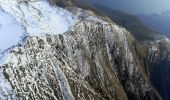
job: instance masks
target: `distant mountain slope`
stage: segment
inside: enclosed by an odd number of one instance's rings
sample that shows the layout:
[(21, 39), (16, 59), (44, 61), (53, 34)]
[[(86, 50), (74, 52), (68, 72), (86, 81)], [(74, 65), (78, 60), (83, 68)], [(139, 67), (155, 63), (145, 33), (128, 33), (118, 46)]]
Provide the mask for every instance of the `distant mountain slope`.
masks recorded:
[(152, 28), (157, 31), (162, 33), (167, 36), (170, 37), (170, 11), (165, 11), (160, 14), (158, 14), (154, 13), (156, 14), (144, 15), (138, 15), (140, 19), (144, 22), (144, 24), (151, 28)]
[(85, 0), (48, 0), (50, 4), (55, 5), (56, 5), (63, 8), (67, 7), (71, 7), (75, 6), (85, 9), (93, 9), (94, 10), (95, 9), (92, 4), (91, 4)]
[(150, 28), (149, 28), (143, 24), (137, 16), (129, 14), (119, 11), (115, 10), (99, 5), (96, 5), (94, 6), (103, 12), (114, 22), (119, 25), (126, 28), (129, 31), (134, 35), (137, 40), (141, 41), (148, 40), (152, 40), (160, 38), (159, 33), (155, 31)]

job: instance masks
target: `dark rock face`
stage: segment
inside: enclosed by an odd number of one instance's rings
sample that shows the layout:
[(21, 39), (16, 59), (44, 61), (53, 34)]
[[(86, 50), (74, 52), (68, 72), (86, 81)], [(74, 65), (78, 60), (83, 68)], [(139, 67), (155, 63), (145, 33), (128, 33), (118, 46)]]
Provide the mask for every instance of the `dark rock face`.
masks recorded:
[[(119, 26), (106, 17), (99, 17), (95, 15), (92, 11), (85, 10), (75, 7), (69, 7), (68, 9), (79, 18), (79, 20), (74, 27), (70, 29), (67, 33), (55, 35), (51, 35), (47, 33), (47, 35), (42, 37), (32, 36), (27, 37), (26, 41), (21, 47), (16, 47), (10, 51), (9, 57), (6, 64), (2, 66), (3, 70), (3, 74), (10, 84), (13, 90), (10, 96), (5, 96), (0, 98), (26, 100), (82, 100), (80, 99), (89, 100), (93, 99), (98, 100), (146, 100), (162, 100), (162, 98), (153, 86), (150, 80), (150, 76), (155, 75), (151, 70), (153, 65), (158, 66), (159, 68), (160, 61), (169, 60), (167, 58), (169, 54), (169, 48), (167, 44), (164, 49), (159, 48), (159, 44), (166, 42), (168, 44), (170, 41), (165, 38), (165, 39), (149, 43), (138, 43), (132, 35), (132, 34), (125, 29)], [(0, 95), (4, 92), (0, 90)], [(167, 53), (160, 53), (164, 51)]]
[(151, 80), (153, 84), (158, 90), (165, 100), (169, 100), (170, 98), (169, 92), (170, 88), (169, 90), (170, 83), (169, 85), (170, 81), (169, 74), (170, 69), (169, 65), (170, 67), (170, 57), (169, 59), (170, 51), (170, 47), (169, 49), (170, 45), (169, 40), (165, 40), (167, 39), (163, 40), (160, 40), (157, 44), (157, 46), (159, 49), (152, 53), (152, 57), (153, 55), (155, 56), (151, 58), (153, 58), (156, 60), (152, 62), (151, 65), (152, 66), (150, 70), (151, 76)]

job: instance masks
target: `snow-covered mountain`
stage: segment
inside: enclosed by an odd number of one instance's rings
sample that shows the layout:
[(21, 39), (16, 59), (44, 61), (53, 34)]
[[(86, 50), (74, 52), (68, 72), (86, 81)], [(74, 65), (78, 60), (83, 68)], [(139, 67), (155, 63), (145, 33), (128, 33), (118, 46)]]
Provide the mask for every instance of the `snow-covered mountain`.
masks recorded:
[[(161, 100), (162, 97), (154, 86), (153, 83), (152, 78), (155, 74), (154, 67), (160, 68), (162, 62), (165, 67), (169, 66), (170, 58), (170, 42), (168, 38), (164, 37), (150, 41), (142, 41), (138, 42), (132, 33), (128, 31), (123, 27), (118, 25), (105, 15), (100, 14), (93, 9), (86, 6), (81, 7), (77, 0), (4, 0), (0, 0), (0, 12), (1, 26), (0, 36), (7, 36), (7, 39), (3, 37), (1, 41), (6, 41), (1, 45), (0, 58), (1, 63), (0, 72), (0, 99), (5, 100), (83, 100), (94, 100), (114, 100)], [(10, 44), (5, 46), (5, 42)], [(14, 34), (16, 38), (13, 37)]]
[(1, 7), (0, 12), (0, 24), (1, 28), (0, 41), (0, 50), (1, 56), (3, 56), (5, 52), (4, 51), (19, 44), (22, 44), (22, 40), (26, 38), (24, 37), (31, 36), (36, 36), (40, 37), (45, 35), (48, 34), (61, 34), (66, 32), (74, 25), (77, 20), (76, 16), (73, 15), (67, 11), (61, 8), (57, 7), (52, 7), (45, 1), (40, 1), (34, 2), (36, 1), (30, 1), (29, 4), (25, 3), (24, 1), (12, 0), (8, 0), (4, 1), (1, 1), (0, 3)]

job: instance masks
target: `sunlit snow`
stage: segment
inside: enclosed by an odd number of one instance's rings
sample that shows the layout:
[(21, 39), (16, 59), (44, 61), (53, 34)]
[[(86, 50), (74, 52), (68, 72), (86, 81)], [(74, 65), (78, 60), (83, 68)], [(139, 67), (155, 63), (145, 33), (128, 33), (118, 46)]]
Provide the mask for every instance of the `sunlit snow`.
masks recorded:
[(3, 61), (2, 58), (3, 55), (1, 53), (6, 49), (11, 47), (12, 46), (17, 45), (21, 38), (24, 34), (29, 33), (26, 35), (35, 36), (42, 36), (46, 34), (61, 34), (66, 32), (76, 23), (77, 19), (78, 18), (71, 13), (66, 10), (55, 6), (55, 7), (50, 6), (48, 2), (40, 0), (41, 1), (31, 1), (28, 3), (22, 2), (22, 3), (17, 0), (0, 0), (0, 47), (0, 63)]
[(0, 1), (1, 7), (7, 12), (11, 14), (20, 22), (26, 27), (28, 33), (32, 36), (41, 36), (47, 34), (61, 34), (67, 32), (75, 23), (77, 19), (74, 15), (69, 12), (68, 11), (58, 7), (54, 7), (50, 6), (48, 2), (44, 1), (30, 1), (28, 4), (24, 3), (18, 3), (18, 1), (16, 0), (3, 0), (5, 1)]
[(1, 9), (0, 10), (0, 51), (1, 49), (0, 53), (4, 50), (11, 47), (11, 46), (16, 45), (17, 45), (17, 43), (21, 40), (21, 36), (22, 37), (24, 33), (24, 29), (15, 19), (15, 18), (10, 15), (6, 13)]
[[(2, 10), (1, 8), (0, 11), (0, 64), (1, 66), (4, 63), (8, 55), (8, 52), (2, 52), (5, 50), (9, 48), (18, 44), (23, 36), (25, 31), (24, 30), (24, 29), (21, 24), (18, 23), (15, 19), (15, 18), (10, 15)], [(6, 81), (8, 80), (5, 80), (3, 73), (3, 68), (0, 66), (0, 90), (4, 92), (4, 95), (7, 95), (9, 91), (13, 90), (12, 89), (9, 82)], [(3, 99), (5, 100), (5, 97), (4, 99), (2, 95), (0, 92), (0, 99)]]

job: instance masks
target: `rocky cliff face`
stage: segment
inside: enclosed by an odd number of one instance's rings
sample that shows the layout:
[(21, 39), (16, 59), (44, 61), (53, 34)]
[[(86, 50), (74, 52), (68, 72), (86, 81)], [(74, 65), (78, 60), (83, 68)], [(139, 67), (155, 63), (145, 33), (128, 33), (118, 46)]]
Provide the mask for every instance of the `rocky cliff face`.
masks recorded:
[(5, 87), (0, 85), (0, 99), (39, 100), (82, 100), (80, 99), (89, 100), (104, 100), (102, 99), (111, 100), (113, 99), (118, 100), (161, 100), (162, 98), (153, 86), (150, 80), (150, 76), (155, 75), (149, 70), (156, 64), (166, 60), (169, 64), (170, 57), (169, 52), (169, 46), (170, 42), (167, 38), (154, 42), (138, 43), (130, 32), (114, 23), (109, 18), (96, 16), (94, 12), (75, 7), (66, 8), (78, 18), (76, 24), (63, 34), (56, 34), (46, 33), (46, 35), (38, 36), (29, 35), (25, 38), (25, 42), (14, 48), (9, 51), (8, 58), (1, 68), (3, 77), (1, 83), (3, 82), (9, 86)]
[(169, 70), (170, 62), (170, 43), (169, 39), (165, 38), (160, 40), (157, 41), (157, 42), (150, 44), (152, 45), (151, 48), (153, 49), (152, 52), (149, 53), (149, 60), (151, 63), (151, 65), (147, 65), (150, 71), (150, 74), (151, 80), (153, 84), (158, 90), (161, 94), (165, 100), (169, 100), (170, 98), (169, 91), (170, 93), (169, 89), (170, 83), (169, 73), (170, 69)]

